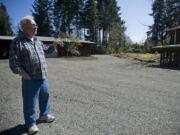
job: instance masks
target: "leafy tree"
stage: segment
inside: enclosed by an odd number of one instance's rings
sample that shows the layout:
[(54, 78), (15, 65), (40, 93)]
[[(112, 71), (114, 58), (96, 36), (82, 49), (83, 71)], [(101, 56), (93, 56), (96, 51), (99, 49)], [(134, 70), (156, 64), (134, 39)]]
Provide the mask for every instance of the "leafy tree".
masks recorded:
[(5, 5), (2, 3), (0, 3), (0, 35), (12, 35), (13, 33), (11, 26), (10, 19), (10, 18), (7, 12)]
[(38, 29), (37, 34), (41, 36), (51, 36), (53, 31), (53, 29), (50, 16), (51, 14), (52, 4), (50, 0), (35, 0), (33, 4), (33, 8), (32, 15), (33, 15), (35, 20), (38, 25)]

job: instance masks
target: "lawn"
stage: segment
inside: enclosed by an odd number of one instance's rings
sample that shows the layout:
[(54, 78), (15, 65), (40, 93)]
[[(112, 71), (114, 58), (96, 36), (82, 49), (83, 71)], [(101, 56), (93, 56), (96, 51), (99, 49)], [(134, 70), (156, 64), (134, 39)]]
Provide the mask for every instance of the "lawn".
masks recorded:
[(158, 54), (152, 53), (154, 54), (150, 53), (123, 53), (119, 54), (115, 54), (115, 56), (123, 58), (133, 59), (143, 61), (151, 61), (156, 60), (160, 58), (160, 54)]

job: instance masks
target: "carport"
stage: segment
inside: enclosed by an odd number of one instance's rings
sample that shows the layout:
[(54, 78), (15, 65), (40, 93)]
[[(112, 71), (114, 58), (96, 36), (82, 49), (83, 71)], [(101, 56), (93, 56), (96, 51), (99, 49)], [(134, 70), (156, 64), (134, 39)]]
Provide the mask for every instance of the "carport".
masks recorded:
[[(73, 41), (69, 39), (63, 39), (64, 43), (65, 43), (65, 47), (63, 48), (57, 48), (58, 57), (59, 56), (67, 56), (68, 54), (67, 50), (68, 46), (72, 43), (78, 43), (76, 44), (78, 49), (80, 53), (80, 56), (90, 56), (91, 54), (91, 46), (95, 44), (94, 42), (80, 40), (78, 41)], [(9, 47), (11, 43), (11, 41), (15, 38), (12, 36), (0, 36), (0, 59), (7, 58), (8, 58), (9, 54)], [(37, 36), (37, 38), (43, 42), (45, 44), (51, 44), (58, 39), (55, 38), (53, 37), (47, 37)]]

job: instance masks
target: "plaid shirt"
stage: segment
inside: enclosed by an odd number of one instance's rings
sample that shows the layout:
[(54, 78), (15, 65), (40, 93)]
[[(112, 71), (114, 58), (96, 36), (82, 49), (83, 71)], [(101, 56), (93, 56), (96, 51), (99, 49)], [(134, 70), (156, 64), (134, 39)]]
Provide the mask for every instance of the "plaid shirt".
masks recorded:
[(9, 61), (10, 67), (13, 73), (18, 74), (19, 74), (23, 71), (24, 71), (33, 79), (43, 79), (47, 78), (47, 66), (44, 53), (44, 48), (46, 49), (47, 53), (50, 48), (52, 51), (52, 47), (49, 47), (47, 50), (47, 47), (44, 47), (43, 43), (36, 38), (34, 38), (34, 41), (32, 41), (24, 36), (25, 35), (19, 35), (19, 36), (15, 38), (10, 46)]

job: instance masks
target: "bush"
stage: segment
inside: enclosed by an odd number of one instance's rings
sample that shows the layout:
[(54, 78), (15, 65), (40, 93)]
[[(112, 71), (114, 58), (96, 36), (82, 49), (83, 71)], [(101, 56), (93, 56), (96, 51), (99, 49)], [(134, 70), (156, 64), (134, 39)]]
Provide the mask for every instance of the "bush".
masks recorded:
[[(62, 56), (80, 56), (80, 53), (79, 48), (81, 45), (80, 41), (79, 43), (80, 39), (79, 38), (74, 36), (70, 36), (67, 34), (61, 34), (60, 39), (63, 38), (64, 42), (65, 40), (64, 47), (62, 48), (58, 48), (59, 56), (61, 55)], [(58, 38), (57, 39), (58, 41)]]

